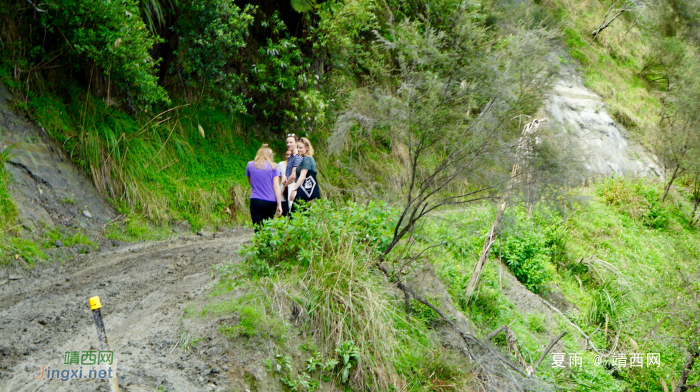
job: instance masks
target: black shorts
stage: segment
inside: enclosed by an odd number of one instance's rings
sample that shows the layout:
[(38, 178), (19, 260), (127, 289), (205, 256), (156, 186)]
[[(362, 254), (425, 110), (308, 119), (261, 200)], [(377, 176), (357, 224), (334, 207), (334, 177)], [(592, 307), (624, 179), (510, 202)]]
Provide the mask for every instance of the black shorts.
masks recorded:
[(258, 199), (250, 198), (250, 212), (253, 224), (257, 225), (261, 224), (264, 220), (273, 218), (276, 212), (277, 208), (277, 203)]

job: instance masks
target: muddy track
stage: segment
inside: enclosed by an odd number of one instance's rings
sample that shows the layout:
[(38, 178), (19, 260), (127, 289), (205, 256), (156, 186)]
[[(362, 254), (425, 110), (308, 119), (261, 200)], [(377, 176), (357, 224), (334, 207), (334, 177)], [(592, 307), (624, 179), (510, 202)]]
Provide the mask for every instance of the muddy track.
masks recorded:
[[(67, 380), (48, 379), (37, 380), (42, 365), (56, 369), (80, 369), (75, 365), (64, 365), (64, 352), (71, 351), (99, 350), (99, 343), (87, 303), (89, 297), (100, 296), (108, 339), (118, 363), (117, 367), (119, 384), (126, 391), (155, 390), (159, 385), (173, 391), (230, 390), (227, 378), (215, 363), (208, 363), (206, 356), (192, 357), (182, 349), (182, 315), (185, 304), (202, 297), (206, 286), (212, 281), (211, 266), (229, 260), (239, 260), (239, 248), (252, 237), (246, 229), (205, 237), (189, 237), (163, 242), (132, 244), (113, 250), (79, 256), (63, 264), (40, 265), (20, 278), (15, 270), (0, 276), (0, 391), (81, 391), (110, 390), (106, 381), (89, 379)], [(84, 373), (93, 367), (83, 365)]]

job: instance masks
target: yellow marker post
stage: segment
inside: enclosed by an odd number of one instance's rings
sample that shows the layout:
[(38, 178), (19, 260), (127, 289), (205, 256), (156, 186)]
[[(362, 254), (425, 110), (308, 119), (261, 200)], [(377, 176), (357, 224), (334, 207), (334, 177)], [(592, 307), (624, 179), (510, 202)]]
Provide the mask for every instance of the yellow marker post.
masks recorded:
[[(93, 297), (89, 298), (89, 304), (97, 330), (98, 338), (100, 341), (102, 351), (109, 351), (109, 348), (107, 340), (106, 333), (101, 312), (101, 304), (100, 299), (97, 295)], [(112, 374), (114, 374), (113, 378), (109, 381), (111, 392), (119, 392), (118, 380), (116, 372), (116, 365), (114, 365)], [(112, 360), (116, 362), (116, 358), (114, 356)]]

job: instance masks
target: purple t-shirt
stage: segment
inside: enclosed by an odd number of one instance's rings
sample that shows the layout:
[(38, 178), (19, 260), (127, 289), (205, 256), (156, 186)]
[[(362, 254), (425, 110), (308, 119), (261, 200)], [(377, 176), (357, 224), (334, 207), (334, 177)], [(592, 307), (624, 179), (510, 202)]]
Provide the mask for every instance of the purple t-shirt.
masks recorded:
[(275, 181), (275, 177), (281, 177), (277, 167), (271, 167), (270, 163), (266, 161), (265, 164), (265, 169), (259, 169), (255, 167), (255, 161), (251, 161), (247, 163), (246, 176), (250, 178), (250, 182), (252, 190), (250, 199), (257, 199), (266, 201), (277, 202), (273, 186), (273, 181)]

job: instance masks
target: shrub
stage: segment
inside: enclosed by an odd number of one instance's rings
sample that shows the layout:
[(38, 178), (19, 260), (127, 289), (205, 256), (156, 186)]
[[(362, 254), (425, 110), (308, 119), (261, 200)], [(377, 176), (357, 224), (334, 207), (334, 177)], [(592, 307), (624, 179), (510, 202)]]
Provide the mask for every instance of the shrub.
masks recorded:
[(500, 249), (501, 257), (516, 278), (531, 291), (538, 293), (543, 289), (545, 283), (550, 279), (550, 275), (546, 268), (546, 263), (550, 259), (553, 249), (558, 249), (558, 243), (549, 239), (545, 232), (551, 232), (553, 229), (543, 224), (537, 225), (534, 219), (527, 218), (523, 209), (519, 208), (514, 210), (517, 217), (514, 224), (505, 230), (500, 240)]
[(607, 178), (597, 183), (596, 188), (597, 193), (608, 205), (615, 206), (622, 213), (633, 219), (640, 221), (647, 227), (655, 229), (661, 229), (668, 228), (673, 219), (672, 214), (671, 207), (664, 203), (660, 202), (661, 190), (658, 186), (651, 184), (644, 180), (628, 180), (620, 178)]
[[(272, 304), (291, 304), (303, 318), (305, 325), (313, 330), (315, 338), (323, 345), (318, 360), (338, 358), (338, 362), (331, 368), (336, 382), (346, 384), (354, 390), (401, 390), (406, 386), (404, 378), (417, 385), (429, 385), (430, 381), (415, 371), (428, 354), (438, 346), (422, 320), (413, 318), (410, 325), (404, 316), (403, 299), (395, 301), (382, 273), (375, 268), (378, 256), (391, 240), (395, 211), (382, 204), (372, 202), (366, 205), (349, 203), (336, 208), (327, 200), (319, 200), (289, 220), (279, 219), (269, 221), (255, 235), (251, 244), (243, 249), (246, 261), (242, 267), (244, 276), (248, 276), (250, 289)], [(241, 276), (238, 272), (229, 271), (230, 275)]]

